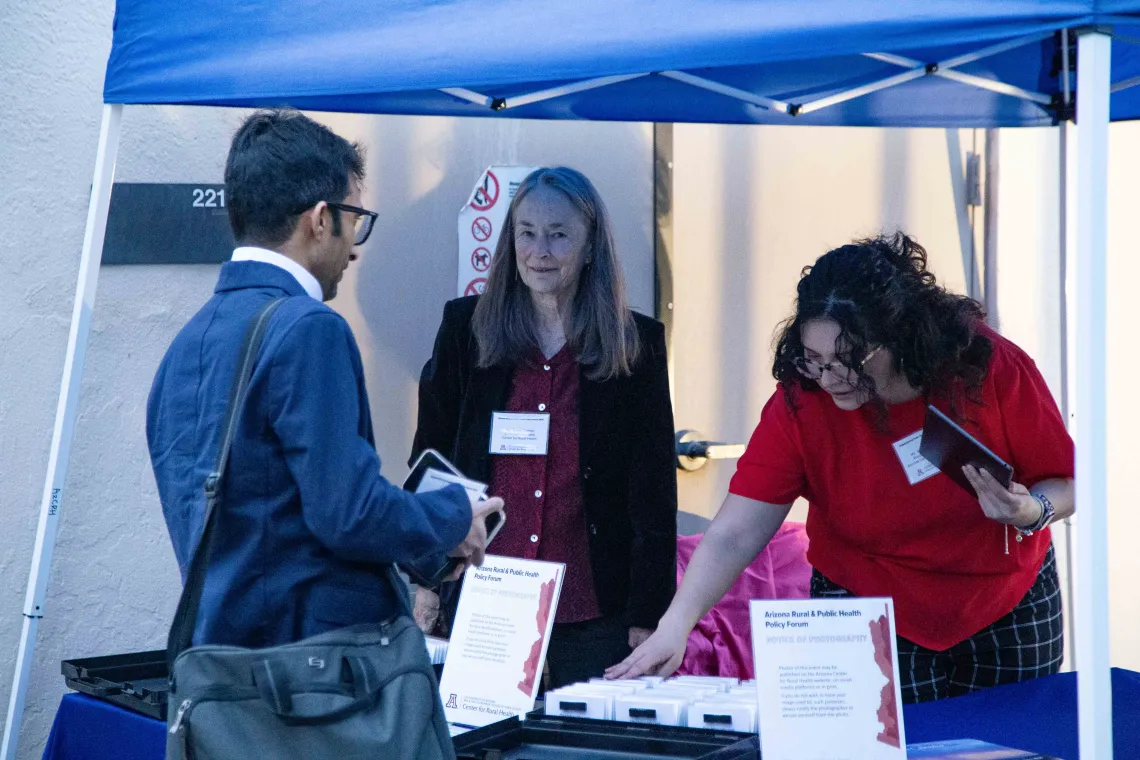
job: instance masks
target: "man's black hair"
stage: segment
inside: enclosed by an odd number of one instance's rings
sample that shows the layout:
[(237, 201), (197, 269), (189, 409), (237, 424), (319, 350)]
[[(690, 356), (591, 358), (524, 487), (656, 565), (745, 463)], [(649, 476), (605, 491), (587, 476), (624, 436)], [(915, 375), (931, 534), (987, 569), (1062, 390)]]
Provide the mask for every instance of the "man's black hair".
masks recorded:
[[(319, 202), (343, 202), (349, 193), (350, 178), (364, 179), (364, 150), (294, 109), (258, 111), (249, 117), (234, 136), (226, 164), (224, 178), (228, 213), (235, 240), (240, 244), (274, 247), (286, 241), (293, 233), (300, 213)], [(333, 233), (340, 234), (340, 214), (333, 212)]]

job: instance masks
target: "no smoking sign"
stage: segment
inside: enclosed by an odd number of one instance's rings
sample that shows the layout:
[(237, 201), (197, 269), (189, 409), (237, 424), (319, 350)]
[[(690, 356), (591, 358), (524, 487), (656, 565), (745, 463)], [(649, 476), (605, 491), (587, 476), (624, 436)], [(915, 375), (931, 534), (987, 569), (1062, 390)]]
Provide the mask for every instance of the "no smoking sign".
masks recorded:
[(464, 295), (469, 296), (482, 294), (485, 289), (487, 281), (486, 278), (476, 278), (467, 285)]
[(499, 198), (500, 190), (499, 182), (496, 176), (493, 172), (488, 170), (486, 173), (482, 183), (476, 190), (470, 204), (473, 209), (480, 211), (487, 211), (493, 207)]

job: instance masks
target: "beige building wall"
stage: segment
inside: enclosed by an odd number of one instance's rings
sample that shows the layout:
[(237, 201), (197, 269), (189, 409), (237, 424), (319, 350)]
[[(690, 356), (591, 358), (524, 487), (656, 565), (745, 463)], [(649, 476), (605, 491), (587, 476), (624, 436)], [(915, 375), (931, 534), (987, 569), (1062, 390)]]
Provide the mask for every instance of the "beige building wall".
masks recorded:
[[(777, 325), (790, 314), (800, 270), (826, 251), (858, 237), (896, 228), (905, 230), (928, 248), (934, 271), (947, 286), (960, 292), (965, 284), (945, 131), (941, 130), (903, 130), (676, 125), (675, 130), (675, 256), (673, 345), (677, 426), (695, 429), (718, 441), (746, 442), (776, 384), (771, 375), (772, 341)], [(711, 462), (698, 472), (680, 475), (680, 502), (683, 509), (712, 516), (724, 496), (734, 468), (733, 462)], [(805, 517), (802, 505), (793, 514), (793, 520)]]
[[(491, 163), (570, 164), (595, 181), (616, 219), (616, 239), (635, 309), (653, 311), (652, 129), (647, 124), (540, 122), (312, 114), (341, 133), (368, 146), (368, 172), (363, 204), (380, 212), (377, 228), (332, 305), (349, 319), (361, 347), (384, 474), (397, 481), (403, 478), (415, 425), (417, 380), (430, 351), (445, 301), (457, 295), (457, 215), (483, 170)], [(217, 265), (104, 267), (101, 272), (46, 608), (39, 630), (19, 758), (39, 758), (64, 687), (59, 660), (162, 648), (177, 599), (180, 580), (161, 513), (145, 441), (145, 403), (155, 369), (176, 333), (213, 292)], [(64, 120), (66, 135), (40, 128), (36, 118), (0, 119), (0, 149), (13, 176), (12, 201), (0, 211), (14, 235), (0, 243), (0, 271), (12, 297), (0, 311), (0, 373), (8, 391), (0, 396), (0, 640), (0, 704), (6, 709), (20, 632), (22, 607), (63, 361), (98, 130), (98, 82), (92, 81), (76, 95), (67, 90), (41, 108), (46, 121), (84, 101), (83, 119)], [(124, 110), (118, 181), (219, 183), (231, 135), (247, 112), (231, 109), (134, 107)], [(35, 115), (34, 93), (14, 113)], [(109, 34), (110, 6), (98, 30)], [(27, 219), (51, 219), (51, 224), (28, 224)], [(56, 168), (45, 172), (45, 155)]]
[[(675, 135), (675, 319), (673, 347), (677, 427), (698, 429), (712, 439), (745, 442), (775, 384), (770, 372), (772, 338), (778, 323), (789, 314), (799, 271), (821, 253), (856, 236), (899, 227), (913, 234), (930, 251), (932, 268), (945, 285), (961, 292), (965, 286), (945, 131), (677, 125)], [(1140, 407), (1134, 387), (1140, 370), (1136, 357), (1134, 305), (1140, 273), (1140, 257), (1133, 255), (1137, 204), (1140, 199), (1140, 125), (1125, 123), (1111, 126), (1109, 193), (1109, 443), (1110, 619), (1114, 666), (1140, 670), (1140, 597), (1134, 590), (1140, 559), (1131, 539), (1140, 527), (1140, 513), (1131, 508), (1140, 455)], [(1056, 128), (1001, 131), (998, 314), (1001, 331), (1033, 356), (1058, 400), (1061, 392), (1060, 309), (1059, 140)], [(732, 462), (710, 462), (703, 470), (679, 475), (681, 508), (711, 516), (720, 505), (733, 471)], [(1064, 567), (1070, 538), (1067, 524), (1053, 528), (1059, 560)], [(972, 130), (959, 131), (964, 151), (973, 144)], [(791, 518), (803, 520), (807, 509), (800, 503)], [(1076, 155), (1076, 129), (1070, 152)]]

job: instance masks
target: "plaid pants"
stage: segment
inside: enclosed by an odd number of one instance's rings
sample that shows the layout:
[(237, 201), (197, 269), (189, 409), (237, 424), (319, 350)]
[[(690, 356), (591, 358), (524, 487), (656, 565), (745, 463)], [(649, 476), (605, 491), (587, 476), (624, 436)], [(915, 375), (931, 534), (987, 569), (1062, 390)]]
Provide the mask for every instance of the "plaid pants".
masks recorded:
[[(1009, 614), (965, 640), (944, 651), (931, 650), (901, 637), (897, 637), (902, 695), (904, 703), (922, 702), (957, 696), (988, 687), (1025, 680), (1058, 672), (1063, 658), (1063, 632), (1062, 603), (1054, 551), (1050, 546), (1036, 581), (1021, 601)], [(813, 598), (856, 596), (813, 569), (810, 593)]]

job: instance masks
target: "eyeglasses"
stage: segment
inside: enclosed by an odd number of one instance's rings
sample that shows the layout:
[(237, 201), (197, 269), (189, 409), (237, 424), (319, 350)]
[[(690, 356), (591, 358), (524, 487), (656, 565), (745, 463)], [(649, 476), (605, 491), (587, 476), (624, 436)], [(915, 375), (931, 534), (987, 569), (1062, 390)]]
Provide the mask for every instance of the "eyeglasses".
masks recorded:
[(804, 376), (814, 381), (821, 379), (824, 371), (830, 371), (833, 376), (843, 382), (853, 385), (852, 378), (882, 348), (881, 344), (872, 350), (853, 368), (841, 362), (835, 362), (821, 363), (801, 357), (796, 358), (793, 362), (797, 370)]
[(362, 208), (339, 203), (327, 202), (329, 207), (337, 210), (356, 214), (354, 223), (355, 235), (354, 245), (359, 246), (364, 244), (371, 234), (378, 213)]

